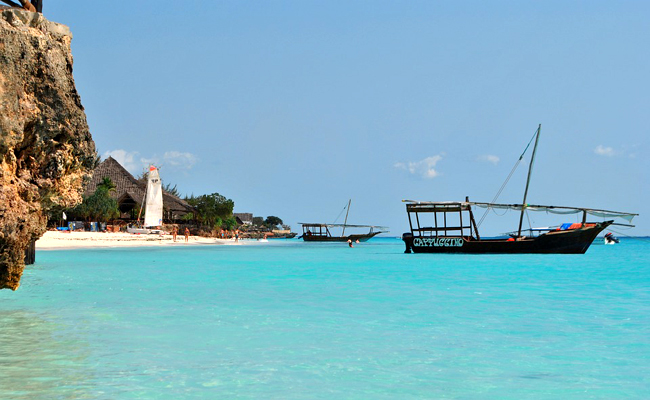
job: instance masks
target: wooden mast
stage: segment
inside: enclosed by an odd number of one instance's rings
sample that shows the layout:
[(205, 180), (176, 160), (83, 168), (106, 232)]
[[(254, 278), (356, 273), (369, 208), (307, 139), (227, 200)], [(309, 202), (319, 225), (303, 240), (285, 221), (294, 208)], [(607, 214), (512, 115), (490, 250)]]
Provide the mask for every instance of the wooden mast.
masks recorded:
[(524, 214), (526, 206), (527, 195), (534, 161), (540, 133), (541, 129), (541, 123), (539, 126), (536, 135), (535, 143), (531, 159), (529, 166), (529, 170), (528, 172), (526, 185), (523, 199), (520, 219), (519, 224), (517, 237), (521, 239), (521, 233)]
[(350, 198), (347, 208), (345, 220), (343, 226), (342, 234), (341, 236), (343, 237), (345, 232), (345, 228), (347, 221), (348, 216), (351, 202), (351, 200)]
[(148, 172), (147, 175), (147, 183), (145, 187), (145, 192), (144, 190), (143, 198), (140, 209), (138, 215), (137, 222), (138, 226), (140, 222), (140, 217), (143, 209), (145, 206), (146, 195), (148, 186)]

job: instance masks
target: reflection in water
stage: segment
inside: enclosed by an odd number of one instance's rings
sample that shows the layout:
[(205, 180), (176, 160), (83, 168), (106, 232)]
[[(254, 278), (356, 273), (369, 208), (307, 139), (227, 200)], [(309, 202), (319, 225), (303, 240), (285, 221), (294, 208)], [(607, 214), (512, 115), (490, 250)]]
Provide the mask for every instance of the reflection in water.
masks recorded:
[(62, 334), (59, 326), (55, 323), (44, 319), (34, 313), (21, 310), (2, 310), (0, 314), (0, 399), (86, 399), (95, 398), (91, 385), (93, 376), (86, 363), (88, 352), (86, 344), (67, 334)]

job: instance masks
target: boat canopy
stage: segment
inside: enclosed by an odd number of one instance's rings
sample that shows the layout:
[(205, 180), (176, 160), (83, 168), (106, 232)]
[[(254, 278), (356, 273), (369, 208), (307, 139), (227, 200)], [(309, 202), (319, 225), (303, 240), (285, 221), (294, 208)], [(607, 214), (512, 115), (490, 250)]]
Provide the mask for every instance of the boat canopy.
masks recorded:
[(573, 207), (538, 205), (528, 204), (524, 205), (520, 204), (506, 204), (479, 202), (425, 202), (409, 200), (403, 200), (407, 203), (407, 210), (414, 212), (453, 212), (469, 210), (473, 206), (489, 209), (500, 209), (521, 211), (523, 208), (527, 211), (546, 212), (556, 214), (571, 214), (584, 213), (603, 218), (621, 218), (629, 222), (638, 214), (597, 209)]
[(384, 229), (388, 229), (387, 227), (383, 226), (364, 225), (344, 224), (338, 224), (316, 223), (304, 223), (298, 222), (304, 227), (335, 227), (358, 228), (363, 228)]

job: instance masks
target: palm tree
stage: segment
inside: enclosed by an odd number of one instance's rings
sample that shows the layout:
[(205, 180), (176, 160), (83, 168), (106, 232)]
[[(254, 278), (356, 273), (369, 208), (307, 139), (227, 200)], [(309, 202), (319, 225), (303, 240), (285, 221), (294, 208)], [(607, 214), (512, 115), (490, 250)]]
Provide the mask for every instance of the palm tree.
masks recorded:
[(104, 177), (101, 182), (97, 185), (97, 189), (101, 188), (105, 189), (109, 192), (114, 189), (117, 187), (116, 186), (113, 182), (110, 177)]

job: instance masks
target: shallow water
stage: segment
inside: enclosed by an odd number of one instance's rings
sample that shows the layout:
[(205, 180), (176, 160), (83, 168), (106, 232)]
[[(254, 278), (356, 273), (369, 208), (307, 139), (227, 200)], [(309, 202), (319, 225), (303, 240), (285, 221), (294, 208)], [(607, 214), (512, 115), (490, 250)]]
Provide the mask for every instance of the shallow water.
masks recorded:
[(397, 239), (375, 239), (351, 249), (345, 244), (308, 244), (293, 240), (250, 246), (207, 246), (203, 247), (38, 251), (37, 264), (27, 268), (18, 292), (0, 291), (0, 399), (269, 399), (594, 399), (647, 398), (650, 386), (650, 242), (628, 239), (615, 246), (593, 245), (585, 255), (427, 255), (403, 254), (403, 245)]

